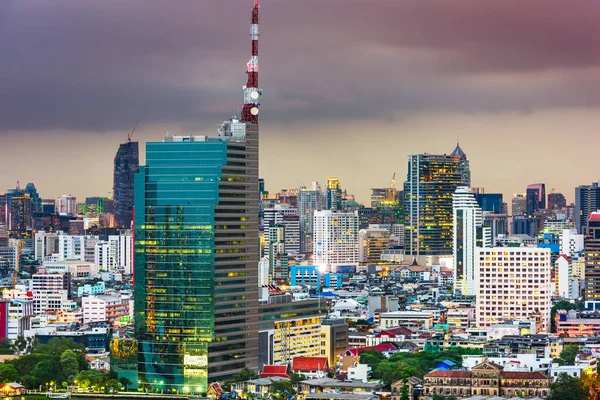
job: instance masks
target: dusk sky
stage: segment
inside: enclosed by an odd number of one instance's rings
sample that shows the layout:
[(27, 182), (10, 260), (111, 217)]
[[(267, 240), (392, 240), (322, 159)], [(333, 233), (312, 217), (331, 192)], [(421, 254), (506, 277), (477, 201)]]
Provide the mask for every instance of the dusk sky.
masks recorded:
[[(484, 186), (487, 192), (503, 192), (507, 203), (514, 192), (524, 192), (527, 184), (545, 181), (548, 193), (553, 187), (573, 202), (575, 186), (599, 180), (600, 111), (600, 1), (529, 0), (469, 1), (409, 0), (262, 0), (259, 45), (261, 101), (261, 173), (270, 192), (338, 175), (343, 186), (367, 203), (370, 187), (388, 186), (395, 171), (400, 189), (406, 176), (408, 153), (451, 153), (458, 138), (470, 161), (473, 186)], [(141, 142), (162, 140), (164, 134), (214, 134), (218, 123), (236, 113), (241, 104), (241, 87), (245, 82), (245, 66), (250, 54), (249, 29), (252, 0), (0, 0), (0, 136), (2, 145), (0, 191), (33, 181), (44, 199), (71, 192), (81, 200), (87, 196), (106, 196), (112, 191), (113, 157), (137, 119), (141, 121), (133, 139)]]

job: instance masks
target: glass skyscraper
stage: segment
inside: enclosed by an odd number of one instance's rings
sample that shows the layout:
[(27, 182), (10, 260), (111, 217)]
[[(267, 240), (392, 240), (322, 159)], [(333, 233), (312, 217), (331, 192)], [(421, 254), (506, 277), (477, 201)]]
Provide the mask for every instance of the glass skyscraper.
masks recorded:
[(134, 213), (135, 235), (135, 320), (138, 343), (139, 381), (142, 386), (186, 393), (203, 393), (211, 381), (221, 381), (236, 374), (244, 367), (257, 368), (258, 362), (258, 187), (258, 125), (233, 119), (220, 125), (218, 136), (167, 136), (163, 142), (146, 144), (146, 166), (141, 166), (135, 177), (135, 200)]
[(421, 154), (409, 156), (407, 180), (404, 185), (405, 207), (405, 253), (409, 255), (449, 255), (453, 253), (453, 195), (458, 186), (470, 186), (470, 177), (469, 164), (465, 154), (458, 145), (451, 155), (439, 155)]
[(114, 171), (113, 190), (115, 221), (118, 226), (129, 228), (132, 220), (132, 208), (134, 200), (134, 174), (138, 171), (139, 159), (139, 147), (137, 142), (129, 141), (120, 145), (119, 149), (114, 159)]

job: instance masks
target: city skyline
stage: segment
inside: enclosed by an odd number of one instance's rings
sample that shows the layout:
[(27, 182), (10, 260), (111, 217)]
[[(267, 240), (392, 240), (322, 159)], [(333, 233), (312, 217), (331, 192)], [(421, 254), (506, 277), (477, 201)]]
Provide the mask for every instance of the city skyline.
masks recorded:
[[(502, 192), (506, 199), (535, 182), (545, 182), (549, 193), (553, 187), (573, 202), (575, 186), (597, 181), (600, 177), (588, 169), (553, 168), (560, 159), (592, 159), (600, 138), (592, 133), (600, 127), (598, 77), (600, 57), (589, 49), (597, 48), (600, 41), (594, 25), (599, 5), (590, 3), (566, 12), (559, 1), (535, 2), (519, 8), (511, 1), (491, 5), (466, 0), (452, 5), (421, 1), (419, 5), (387, 1), (361, 2), (325, 2), (271, 2), (265, 10), (262, 43), (262, 108), (261, 174), (271, 192), (316, 180), (324, 184), (328, 176), (338, 176), (343, 187), (367, 204), (370, 187), (386, 187), (395, 171), (399, 181), (405, 179), (407, 155), (414, 153), (444, 154), (451, 151), (458, 136), (471, 164), (473, 186), (484, 186), (488, 192)], [(239, 91), (239, 64), (246, 61), (247, 16), (227, 10), (248, 7), (246, 0), (208, 6), (182, 0), (175, 9), (158, 2), (107, 2), (99, 5), (84, 5), (65, 0), (51, 7), (25, 1), (0, 4), (5, 37), (18, 36), (20, 40), (0, 42), (6, 62), (0, 76), (5, 83), (0, 104), (0, 136), (9, 152), (0, 161), (2, 190), (33, 181), (43, 197), (54, 198), (66, 193), (82, 196), (105, 196), (112, 189), (111, 166), (114, 153), (138, 118), (142, 121), (133, 139), (142, 142), (160, 140), (166, 131), (176, 134), (214, 134), (214, 121), (238, 112), (241, 101), (230, 94)], [(23, 53), (21, 48), (36, 48), (40, 51)], [(495, 29), (504, 23), (512, 29)]]

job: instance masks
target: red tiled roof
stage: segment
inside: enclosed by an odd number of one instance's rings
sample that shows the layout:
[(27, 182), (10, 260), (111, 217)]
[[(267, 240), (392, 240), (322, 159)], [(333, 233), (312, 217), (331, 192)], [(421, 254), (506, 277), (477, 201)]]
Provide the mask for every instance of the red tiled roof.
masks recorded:
[(434, 378), (470, 378), (471, 376), (471, 372), (469, 371), (462, 371), (442, 370), (434, 370), (425, 376), (427, 379), (427, 377)]
[(345, 354), (354, 356), (364, 351), (370, 351), (370, 350), (379, 352), (390, 351), (396, 351), (397, 349), (398, 348), (391, 343), (383, 343), (378, 345), (358, 348), (354, 348), (348, 349), (345, 353)]
[(261, 378), (276, 377), (289, 378), (290, 376), (288, 373), (288, 365), (264, 365), (263, 370), (260, 375)]
[(295, 357), (292, 362), (292, 371), (322, 371), (327, 369), (327, 357)]
[(406, 336), (410, 336), (414, 333), (411, 330), (405, 327), (400, 326), (400, 327), (391, 328), (380, 332), (380, 336), (383, 336), (396, 337), (400, 335)]
[(522, 372), (516, 371), (512, 372), (507, 372), (503, 371), (502, 373), (501, 371), (501, 378), (506, 379), (549, 379), (549, 376), (546, 375), (540, 372)]

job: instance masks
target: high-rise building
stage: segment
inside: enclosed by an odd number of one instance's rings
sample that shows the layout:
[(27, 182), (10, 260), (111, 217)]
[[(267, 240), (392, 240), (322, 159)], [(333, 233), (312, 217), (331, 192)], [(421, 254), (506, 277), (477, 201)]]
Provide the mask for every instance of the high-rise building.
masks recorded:
[(269, 275), (271, 278), (271, 284), (280, 285), (280, 284), (289, 283), (289, 276), (288, 255), (286, 251), (286, 227), (282, 224), (276, 224), (269, 227), (268, 231), (265, 231), (265, 236), (268, 236), (268, 241), (267, 254), (269, 258)]
[(476, 271), (476, 319), (478, 327), (486, 327), (507, 320), (535, 320), (539, 332), (550, 332), (550, 322), (551, 297), (552, 293), (550, 249), (542, 249), (534, 247), (497, 247), (493, 248), (478, 248), (476, 255), (477, 262)]
[(58, 200), (58, 212), (60, 215), (73, 216), (77, 215), (77, 204), (76, 197), (69, 194), (66, 194), (61, 196)]
[(527, 199), (526, 194), (520, 193), (516, 193), (513, 198), (512, 201), (512, 215), (514, 216), (523, 215), (527, 214)]
[(311, 187), (300, 187), (298, 194), (298, 210), (300, 218), (301, 242), (301, 252), (306, 253), (310, 253), (313, 249), (313, 232), (314, 212), (323, 209), (323, 196), (320, 185), (316, 182), (313, 182)]
[(357, 266), (359, 262), (359, 242), (358, 229), (359, 221), (357, 212), (348, 213), (334, 212), (328, 210), (314, 211), (314, 217), (313, 258), (314, 264), (320, 266), (324, 272), (336, 272), (336, 269), (341, 266)]
[(587, 223), (587, 229), (584, 242), (585, 274), (585, 289), (584, 293), (586, 308), (596, 310), (600, 310), (600, 212), (594, 212), (589, 215)]
[(485, 212), (491, 212), (500, 214), (503, 213), (503, 195), (500, 193), (474, 193), (475, 198), (481, 209)]
[(537, 183), (535, 184), (531, 184), (527, 186), (527, 193), (536, 193), (535, 200), (533, 203), (533, 208), (536, 210), (541, 210), (546, 209), (546, 198), (545, 183)]
[(584, 241), (585, 235), (578, 234), (576, 229), (563, 229), (560, 238), (561, 242), (560, 247), (560, 254), (566, 255), (570, 258), (576, 257), (580, 252), (584, 250)]
[[(258, 240), (258, 125), (233, 119), (222, 124), (216, 137), (192, 136), (166, 137), (163, 143), (146, 143), (146, 166), (141, 166), (135, 180), (135, 299), (136, 332), (139, 342), (140, 377), (150, 382), (165, 382), (166, 387), (176, 388), (199, 387), (206, 391), (208, 381), (221, 380), (238, 372), (245, 367), (257, 368)], [(175, 301), (181, 305), (175, 310), (170, 308)]]
[(455, 190), (459, 186), (469, 186), (470, 172), (468, 171), (469, 165), (464, 152), (457, 146), (450, 156), (422, 154), (409, 156), (407, 180), (404, 185), (405, 206), (405, 250), (408, 255), (447, 255), (452, 253), (453, 242), (452, 235), (453, 220), (452, 201)]
[(337, 177), (329, 177), (326, 184), (326, 209), (333, 211), (340, 211), (342, 208), (342, 192), (341, 185)]
[(134, 174), (138, 171), (139, 165), (139, 147), (138, 142), (133, 142), (129, 140), (125, 143), (121, 144), (114, 159), (114, 177), (113, 182), (114, 212), (117, 225), (128, 228), (131, 226), (132, 216), (132, 210), (134, 199)]
[(548, 209), (554, 210), (557, 209), (561, 209), (567, 206), (565, 196), (561, 193), (551, 193), (549, 194), (548, 195)]
[(475, 283), (476, 247), (491, 247), (491, 229), (483, 226), (483, 213), (477, 202), (473, 193), (465, 186), (459, 186), (454, 193), (453, 204), (453, 249), (454, 271), (454, 292), (466, 296), (475, 296)]
[(600, 207), (600, 187), (599, 182), (595, 182), (590, 185), (580, 186), (575, 189), (575, 206), (574, 215), (576, 219), (576, 226), (578, 233), (585, 234), (586, 232), (588, 218), (592, 212), (597, 211)]
[(369, 228), (359, 230), (359, 262), (380, 262), (383, 251), (389, 249), (390, 245), (390, 233), (389, 229), (377, 228)]

